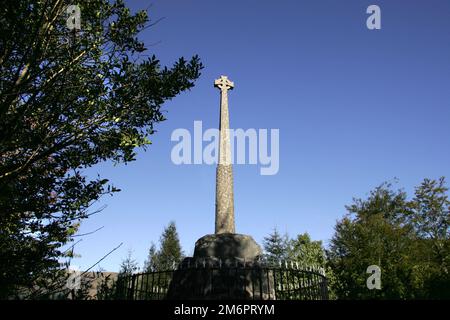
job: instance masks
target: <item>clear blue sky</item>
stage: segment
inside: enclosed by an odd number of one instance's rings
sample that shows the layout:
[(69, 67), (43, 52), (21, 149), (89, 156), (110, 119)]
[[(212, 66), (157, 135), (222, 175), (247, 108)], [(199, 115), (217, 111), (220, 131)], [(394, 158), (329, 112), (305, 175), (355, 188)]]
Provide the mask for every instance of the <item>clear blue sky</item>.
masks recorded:
[[(260, 176), (258, 166), (237, 164), (234, 168), (236, 232), (252, 235), (259, 243), (275, 227), (292, 235), (309, 231), (312, 238), (328, 244), (335, 224), (345, 213), (344, 205), (352, 203), (352, 197), (365, 197), (370, 190), (384, 181), (397, 178), (408, 193), (426, 177), (450, 176), (450, 4), (449, 0), (419, 1), (332, 0), (287, 1), (136, 0), (127, 2), (134, 10), (152, 5), (149, 12), (152, 19), (165, 18), (140, 36), (163, 64), (171, 65), (178, 57), (199, 54), (206, 67), (195, 88), (165, 104), (168, 121), (159, 124), (148, 152), (138, 151), (137, 162), (114, 167), (105, 163), (87, 171), (110, 179), (122, 192), (103, 199), (92, 208), (108, 205), (106, 209), (83, 223), (81, 232), (88, 232), (104, 225), (102, 230), (84, 238), (75, 248), (82, 257), (72, 262), (84, 270), (121, 242), (123, 246), (100, 264), (105, 270), (116, 271), (129, 248), (142, 266), (151, 242), (157, 243), (163, 228), (174, 219), (186, 254), (192, 254), (195, 241), (203, 235), (214, 232), (215, 165), (173, 165), (169, 155), (174, 144), (169, 138), (176, 127), (192, 130), (194, 120), (202, 120), (205, 128), (217, 127), (219, 119), (219, 95), (213, 84), (214, 79), (225, 73), (235, 82), (235, 90), (230, 93), (230, 120), (232, 128), (280, 128), (280, 170), (276, 176)], [(366, 27), (366, 9), (371, 3), (381, 6), (382, 30), (369, 31)]]

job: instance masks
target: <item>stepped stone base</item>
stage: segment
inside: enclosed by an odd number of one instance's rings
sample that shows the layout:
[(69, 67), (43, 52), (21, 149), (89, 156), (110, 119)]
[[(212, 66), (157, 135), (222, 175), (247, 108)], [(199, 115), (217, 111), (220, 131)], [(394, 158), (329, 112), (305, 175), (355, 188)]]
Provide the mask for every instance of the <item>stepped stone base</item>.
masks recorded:
[(275, 298), (274, 283), (274, 277), (273, 272), (260, 267), (257, 261), (263, 252), (251, 236), (239, 234), (224, 233), (203, 236), (195, 244), (194, 258), (186, 258), (174, 273), (168, 293), (167, 298), (172, 300), (193, 299), (219, 300), (224, 299), (249, 299), (266, 300)]
[(205, 269), (200, 263), (197, 268), (181, 269), (174, 271), (173, 277), (167, 295), (167, 299), (172, 300), (228, 300), (232, 299), (243, 300), (275, 300), (275, 289), (274, 272), (260, 267), (255, 263), (253, 267), (238, 265), (238, 267), (228, 266), (223, 266), (220, 268), (211, 268), (206, 265)]

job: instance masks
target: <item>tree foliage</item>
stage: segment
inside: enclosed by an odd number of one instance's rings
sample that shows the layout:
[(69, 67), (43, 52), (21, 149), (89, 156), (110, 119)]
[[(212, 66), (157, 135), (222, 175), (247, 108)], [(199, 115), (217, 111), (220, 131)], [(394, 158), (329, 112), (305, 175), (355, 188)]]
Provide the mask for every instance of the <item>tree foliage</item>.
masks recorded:
[(325, 252), (321, 241), (315, 241), (311, 239), (308, 233), (300, 234), (295, 238), (290, 240), (289, 244), (288, 253), (289, 259), (298, 263), (303, 266), (321, 267), (325, 267)]
[(287, 234), (281, 235), (277, 229), (278, 228), (274, 228), (272, 232), (268, 236), (264, 238), (263, 245), (264, 251), (265, 251), (264, 255), (268, 262), (273, 263), (278, 263), (287, 260), (289, 256), (289, 238)]
[(155, 244), (152, 242), (149, 250), (147, 259), (144, 264), (144, 269), (146, 272), (150, 272), (157, 271), (158, 267), (158, 252)]
[(149, 250), (149, 254), (146, 262), (144, 267), (147, 272), (160, 271), (170, 270), (179, 263), (180, 263), (184, 256), (179, 239), (178, 232), (177, 233), (175, 222), (170, 222), (168, 226), (164, 230), (160, 238), (160, 245), (158, 250), (155, 245), (156, 244), (152, 244)]
[(293, 238), (290, 238), (288, 234), (281, 235), (275, 227), (272, 233), (265, 237), (263, 245), (265, 253), (264, 255), (268, 262), (275, 264), (282, 263), (285, 261), (295, 262), (304, 267), (325, 267), (325, 252), (321, 241), (315, 241), (311, 239), (308, 233), (300, 234)]
[(89, 206), (103, 195), (118, 191), (103, 178), (90, 180), (83, 175), (83, 170), (107, 159), (119, 164), (135, 160), (135, 148), (150, 144), (148, 137), (154, 133), (154, 124), (165, 120), (162, 108), (164, 102), (193, 87), (202, 67), (196, 55), (189, 61), (181, 58), (171, 67), (163, 67), (155, 56), (144, 57), (145, 45), (136, 37), (149, 23), (147, 13), (142, 11), (132, 14), (122, 1), (84, 0), (77, 2), (81, 10), (81, 30), (68, 30), (66, 8), (73, 2), (65, 0), (19, 0), (4, 2), (0, 9), (0, 251), (0, 298), (17, 294), (18, 288), (35, 288), (37, 282), (48, 279), (61, 269), (60, 258), (71, 255), (71, 250), (64, 252), (60, 247), (71, 241), (81, 221), (89, 216)]
[[(367, 199), (355, 199), (353, 204), (347, 206), (348, 214), (336, 225), (328, 256), (330, 266), (336, 278), (333, 289), (339, 298), (346, 299), (377, 298), (384, 299), (432, 298), (450, 297), (448, 267), (449, 249), (449, 204), (444, 177), (437, 181), (426, 179), (415, 191), (413, 200), (407, 200), (407, 194), (400, 190), (394, 191), (391, 184), (384, 184), (371, 191)], [(366, 271), (369, 265), (378, 265), (381, 269), (381, 290), (367, 290), (366, 281), (369, 275)]]
[(137, 261), (133, 258), (133, 255), (131, 250), (129, 250), (126, 257), (122, 260), (120, 267), (119, 274), (119, 276), (123, 277), (130, 276), (135, 273), (139, 270), (139, 265)]

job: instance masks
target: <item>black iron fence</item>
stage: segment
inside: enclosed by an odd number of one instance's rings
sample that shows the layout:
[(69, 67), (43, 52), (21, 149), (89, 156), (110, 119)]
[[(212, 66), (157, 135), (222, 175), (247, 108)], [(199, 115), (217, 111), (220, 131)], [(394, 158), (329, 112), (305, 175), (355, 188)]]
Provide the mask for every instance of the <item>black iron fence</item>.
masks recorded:
[(232, 266), (228, 265), (196, 265), (181, 267), (175, 270), (144, 273), (135, 274), (118, 278), (116, 285), (116, 295), (117, 299), (136, 300), (187, 299), (242, 299), (265, 300), (324, 300), (328, 299), (327, 279), (322, 269), (302, 268), (297, 265), (284, 263), (277, 266), (270, 266), (258, 264)]

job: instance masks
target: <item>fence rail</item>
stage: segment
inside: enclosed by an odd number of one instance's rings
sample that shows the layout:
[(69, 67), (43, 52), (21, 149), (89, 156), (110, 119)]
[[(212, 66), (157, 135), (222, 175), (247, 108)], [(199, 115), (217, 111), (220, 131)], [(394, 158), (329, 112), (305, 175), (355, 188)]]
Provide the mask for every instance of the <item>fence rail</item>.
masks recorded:
[(155, 300), (184, 298), (189, 299), (237, 299), (270, 300), (328, 300), (328, 294), (327, 279), (322, 271), (318, 270), (297, 268), (293, 265), (267, 266), (256, 265), (246, 266), (209, 266), (205, 264), (200, 267), (186, 267), (173, 270), (134, 274), (129, 276), (121, 277), (117, 280), (116, 295), (117, 299), (136, 300)]

